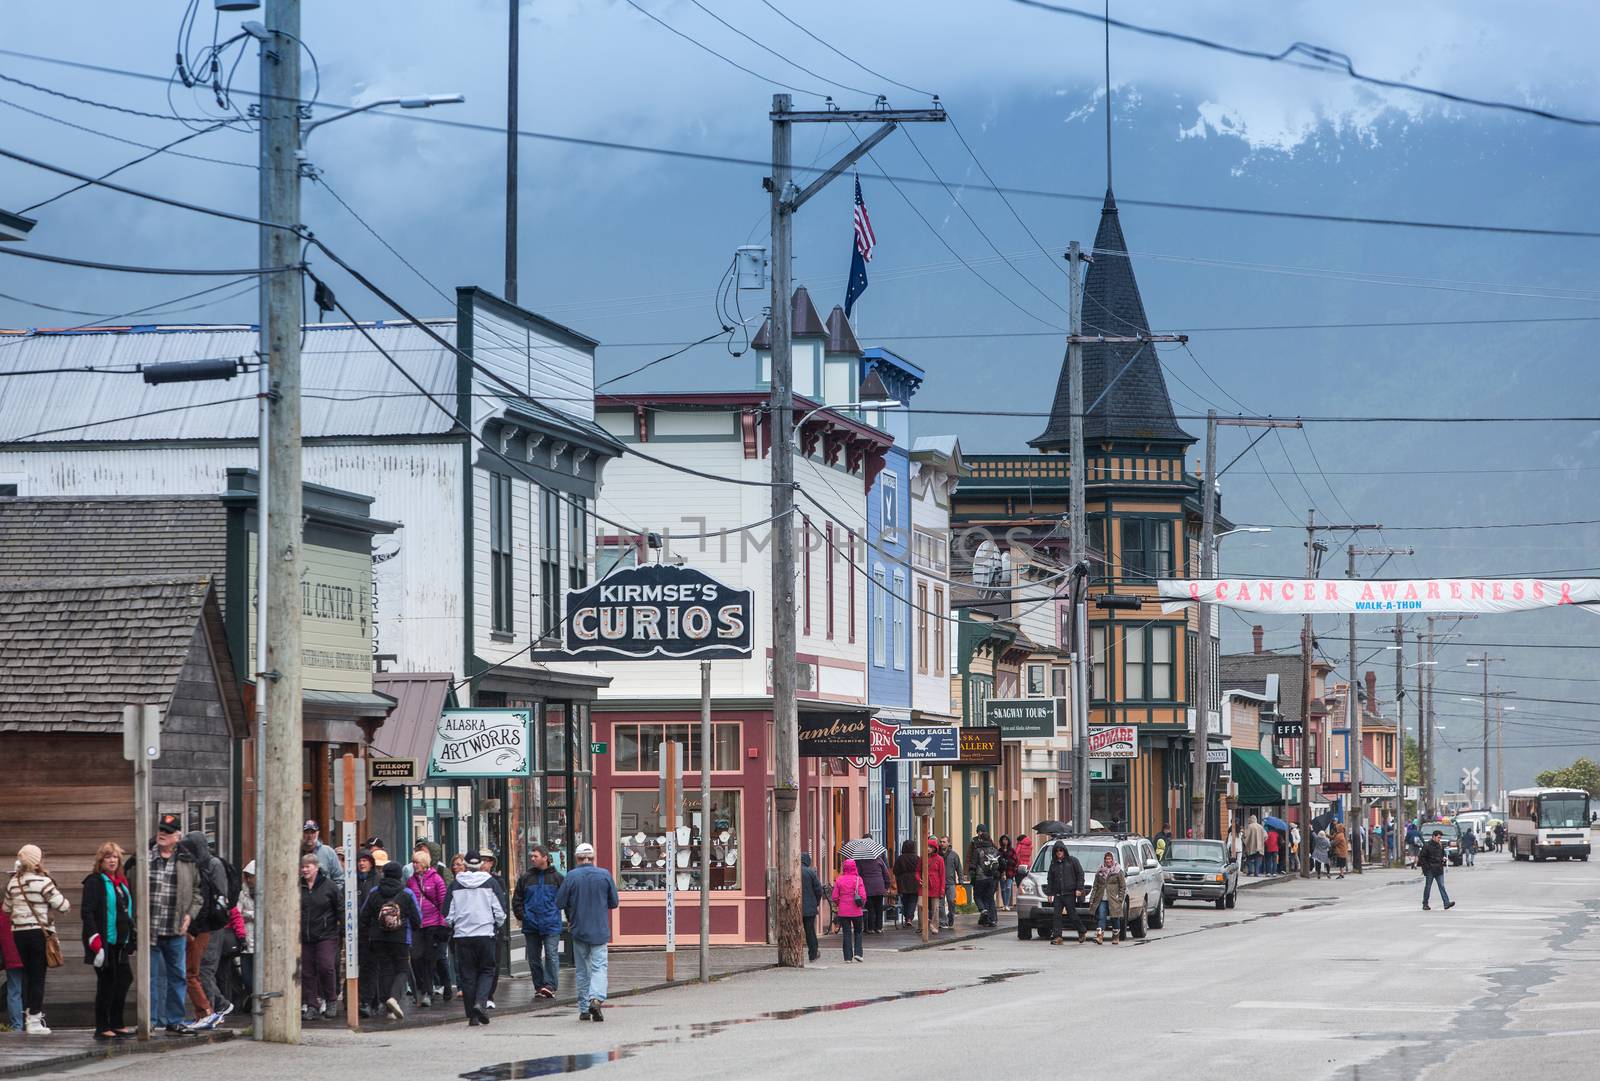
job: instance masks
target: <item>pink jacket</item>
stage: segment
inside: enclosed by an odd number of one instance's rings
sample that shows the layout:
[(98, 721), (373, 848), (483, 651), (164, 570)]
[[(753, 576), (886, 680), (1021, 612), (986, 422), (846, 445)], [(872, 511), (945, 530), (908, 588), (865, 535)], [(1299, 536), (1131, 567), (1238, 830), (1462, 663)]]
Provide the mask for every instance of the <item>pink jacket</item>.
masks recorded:
[(244, 918), (237, 904), (229, 910), (229, 916), (230, 926), (241, 945), (246, 941), (247, 931)]
[(855, 860), (846, 858), (843, 863), (841, 873), (835, 878), (832, 888), (831, 895), (840, 917), (859, 917), (864, 914), (865, 886), (858, 872)]
[(442, 877), (433, 866), (417, 872), (407, 881), (406, 886), (413, 894), (421, 914), (421, 927), (445, 926), (443, 911), (448, 891)]

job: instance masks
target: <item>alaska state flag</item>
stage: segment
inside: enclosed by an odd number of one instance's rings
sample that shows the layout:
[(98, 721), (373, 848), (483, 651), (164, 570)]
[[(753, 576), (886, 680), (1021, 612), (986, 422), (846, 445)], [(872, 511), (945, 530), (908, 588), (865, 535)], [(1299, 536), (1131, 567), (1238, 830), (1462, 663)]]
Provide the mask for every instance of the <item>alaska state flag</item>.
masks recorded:
[(868, 286), (866, 267), (872, 256), (875, 245), (875, 237), (862, 196), (859, 176), (856, 176), (853, 216), (853, 241), (851, 265), (844, 307), (846, 318), (850, 317), (853, 305)]

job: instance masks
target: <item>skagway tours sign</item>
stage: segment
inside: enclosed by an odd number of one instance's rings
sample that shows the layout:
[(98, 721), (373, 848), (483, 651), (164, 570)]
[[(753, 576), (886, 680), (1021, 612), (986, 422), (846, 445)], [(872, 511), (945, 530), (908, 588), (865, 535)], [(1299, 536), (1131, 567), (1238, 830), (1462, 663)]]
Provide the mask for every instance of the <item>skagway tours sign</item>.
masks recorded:
[(534, 660), (553, 661), (581, 659), (694, 660), (743, 659), (752, 657), (753, 592), (730, 587), (693, 568), (671, 565), (648, 565), (618, 569), (593, 585), (567, 592), (562, 649), (534, 649), (527, 654)]
[(1164, 611), (1199, 602), (1248, 611), (1273, 614), (1497, 613), (1576, 605), (1600, 605), (1600, 578), (1536, 578), (1341, 580), (1243, 579), (1160, 580), (1157, 584)]

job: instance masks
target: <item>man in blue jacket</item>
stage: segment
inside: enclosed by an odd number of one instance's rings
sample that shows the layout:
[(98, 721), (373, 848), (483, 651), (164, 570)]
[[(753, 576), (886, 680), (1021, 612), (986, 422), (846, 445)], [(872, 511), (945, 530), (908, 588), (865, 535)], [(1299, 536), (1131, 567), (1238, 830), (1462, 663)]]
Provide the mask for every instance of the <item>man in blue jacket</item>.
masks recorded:
[(537, 998), (554, 998), (559, 986), (559, 948), (562, 920), (556, 897), (564, 877), (552, 867), (548, 850), (542, 845), (534, 845), (530, 854), (530, 868), (524, 872), (517, 884), (513, 902), (516, 913), (520, 916), (526, 944), (526, 953)]
[(573, 942), (579, 1015), (579, 1020), (604, 1021), (602, 1008), (607, 992), (608, 948), (611, 932), (610, 911), (619, 907), (619, 899), (615, 884), (609, 872), (594, 865), (595, 850), (592, 844), (582, 843), (575, 850), (576, 866), (564, 879), (557, 891), (556, 905), (566, 915)]

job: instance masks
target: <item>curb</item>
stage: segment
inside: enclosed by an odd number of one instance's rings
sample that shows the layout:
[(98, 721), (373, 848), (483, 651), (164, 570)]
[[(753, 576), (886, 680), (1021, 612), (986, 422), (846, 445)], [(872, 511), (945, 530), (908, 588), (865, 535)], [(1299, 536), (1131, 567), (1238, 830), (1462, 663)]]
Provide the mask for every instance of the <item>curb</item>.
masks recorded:
[(92, 1047), (79, 1051), (69, 1052), (47, 1059), (8, 1065), (0, 1064), (0, 1077), (15, 1077), (54, 1072), (67, 1066), (121, 1058), (136, 1055), (159, 1054), (207, 1044), (224, 1043), (242, 1037), (243, 1031), (219, 1030), (204, 1036), (177, 1038), (154, 1037), (148, 1042), (128, 1041), (103, 1048)]

